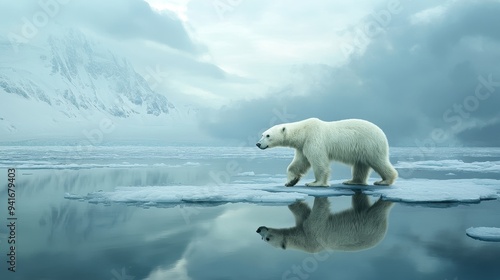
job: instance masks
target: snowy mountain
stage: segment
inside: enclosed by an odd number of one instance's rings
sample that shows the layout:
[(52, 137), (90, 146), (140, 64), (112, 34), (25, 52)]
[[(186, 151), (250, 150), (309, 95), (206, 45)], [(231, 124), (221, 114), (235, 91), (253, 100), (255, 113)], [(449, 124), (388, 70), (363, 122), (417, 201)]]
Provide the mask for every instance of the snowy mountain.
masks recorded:
[(122, 132), (139, 129), (143, 132), (149, 126), (165, 126), (176, 123), (173, 119), (183, 118), (182, 113), (163, 95), (152, 90), (145, 78), (140, 75), (126, 59), (114, 55), (109, 49), (77, 30), (71, 30), (63, 33), (56, 33), (26, 44), (18, 44), (15, 49), (8, 40), (0, 38), (0, 51), (2, 58), (0, 62), (0, 140), (48, 138), (46, 137), (80, 137), (83, 129), (98, 126), (103, 119), (110, 119), (114, 123), (121, 124)]

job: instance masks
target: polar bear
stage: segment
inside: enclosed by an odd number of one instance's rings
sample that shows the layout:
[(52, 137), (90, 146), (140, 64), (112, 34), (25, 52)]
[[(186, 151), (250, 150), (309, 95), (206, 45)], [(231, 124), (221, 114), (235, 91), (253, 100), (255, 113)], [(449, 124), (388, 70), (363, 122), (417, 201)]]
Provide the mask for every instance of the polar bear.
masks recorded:
[(343, 183), (350, 185), (366, 185), (370, 170), (374, 170), (381, 176), (382, 180), (375, 182), (374, 185), (391, 185), (399, 175), (389, 161), (389, 148), (387, 139), (384, 133), (379, 127), (372, 123), (364, 120), (354, 119), (326, 122), (316, 118), (312, 118), (301, 121), (276, 125), (265, 131), (256, 145), (261, 149), (270, 148), (280, 146), (295, 148), (295, 155), (287, 170), (287, 181), (285, 186), (294, 186), (311, 166), (315, 176), (315, 181), (306, 184), (306, 186), (329, 186), (330, 161), (338, 161), (352, 166), (352, 179)]
[(387, 231), (388, 223), (388, 216), (393, 204), (392, 202), (380, 199), (371, 206), (367, 195), (359, 192), (352, 196), (352, 208), (333, 214), (330, 211), (330, 204), (327, 197), (315, 197), (312, 210), (304, 201), (296, 202), (288, 206), (295, 217), (296, 227), (278, 229), (270, 228), (263, 226), (259, 227), (256, 232), (260, 234), (265, 241), (275, 247), (285, 249), (290, 248), (312, 253), (316, 253), (327, 249), (345, 251), (358, 251), (374, 247), (384, 238)]

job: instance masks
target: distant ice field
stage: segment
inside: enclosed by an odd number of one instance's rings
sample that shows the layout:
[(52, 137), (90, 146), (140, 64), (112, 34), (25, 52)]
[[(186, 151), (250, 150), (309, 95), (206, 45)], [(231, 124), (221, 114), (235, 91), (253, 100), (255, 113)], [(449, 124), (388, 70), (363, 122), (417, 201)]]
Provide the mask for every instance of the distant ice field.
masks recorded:
[[(164, 165), (169, 166), (174, 161), (182, 161), (186, 164), (197, 164), (201, 161), (208, 159), (237, 159), (249, 162), (254, 160), (271, 159), (293, 159), (293, 150), (286, 148), (278, 148), (262, 151), (254, 147), (226, 147), (168, 146), (90, 146), (0, 146), (0, 168), (6, 168), (15, 167), (21, 169), (63, 169), (96, 168), (128, 168)], [(500, 148), (446, 148), (424, 149), (408, 147), (402, 148), (396, 147), (391, 149), (391, 161), (398, 170), (421, 170), (461, 172), (500, 173)], [(180, 167), (184, 165), (173, 164)]]
[(181, 147), (175, 146), (154, 147), (150, 146), (0, 146), (0, 168), (8, 168), (15, 167), (19, 169), (77, 169), (100, 168), (132, 168), (136, 167), (165, 166), (181, 167), (187, 165), (197, 165), (201, 161), (240, 159), (247, 161), (258, 159), (284, 159), (293, 157), (293, 150), (277, 148), (264, 152), (256, 148), (248, 147), (197, 147), (185, 146)]

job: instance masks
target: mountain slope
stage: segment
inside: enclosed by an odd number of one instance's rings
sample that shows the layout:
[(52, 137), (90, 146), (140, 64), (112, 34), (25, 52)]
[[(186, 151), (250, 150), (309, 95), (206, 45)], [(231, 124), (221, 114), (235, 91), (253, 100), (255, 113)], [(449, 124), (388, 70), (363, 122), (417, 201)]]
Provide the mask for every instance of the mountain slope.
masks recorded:
[[(156, 93), (151, 89), (144, 78), (138, 74), (126, 60), (117, 58), (111, 53), (90, 42), (82, 32), (72, 30), (63, 37), (50, 36), (47, 40), (47, 45), (43, 48), (27, 45), (22, 48), (18, 54), (9, 59), (11, 63), (0, 63), (0, 88), (7, 93), (16, 94), (25, 98), (45, 102), (50, 105), (64, 106), (65, 112), (72, 112), (76, 110), (100, 110), (115, 116), (126, 117), (134, 113), (142, 113), (141, 106), (147, 114), (159, 115), (163, 113), (168, 113), (173, 106), (164, 96)], [(129, 101), (137, 111), (132, 110), (125, 105)], [(2, 44), (4, 53), (8, 52), (8, 44)]]
[(0, 64), (0, 140), (31, 139), (53, 137), (81, 138), (83, 130), (98, 127), (103, 120), (109, 120), (117, 125), (119, 137), (127, 137), (127, 131), (132, 135), (139, 132), (148, 134), (148, 127), (157, 136), (156, 129), (173, 130), (186, 128), (178, 126), (180, 120), (186, 120), (186, 114), (181, 112), (163, 95), (152, 90), (145, 79), (140, 75), (126, 59), (117, 57), (108, 49), (77, 30), (71, 30), (57, 35), (51, 35), (28, 44), (19, 45), (17, 52), (7, 40), (0, 39), (0, 52), (4, 54)]

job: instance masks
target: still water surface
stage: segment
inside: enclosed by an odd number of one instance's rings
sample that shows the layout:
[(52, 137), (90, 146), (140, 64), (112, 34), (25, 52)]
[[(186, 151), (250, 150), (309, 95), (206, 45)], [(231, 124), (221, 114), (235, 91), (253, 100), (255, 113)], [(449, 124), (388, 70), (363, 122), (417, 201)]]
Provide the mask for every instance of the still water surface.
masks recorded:
[[(285, 250), (266, 244), (256, 230), (263, 225), (269, 228), (286, 228), (295, 226), (294, 216), (287, 205), (267, 206), (239, 203), (210, 206), (186, 205), (147, 208), (124, 204), (96, 204), (63, 198), (66, 192), (84, 194), (99, 190), (110, 191), (119, 186), (186, 185), (203, 185), (220, 181), (251, 181), (254, 176), (268, 176), (272, 178), (283, 176), (294, 152), (280, 149), (267, 154), (250, 148), (170, 147), (98, 147), (90, 151), (73, 152), (67, 147), (2, 147), (0, 154), (0, 180), (7, 180), (7, 168), (16, 167), (16, 273), (8, 271), (7, 257), (9, 229), (5, 226), (0, 227), (0, 279), (244, 279), (500, 279), (500, 243), (491, 243), (470, 239), (465, 234), (465, 229), (472, 226), (500, 226), (500, 202), (496, 200), (469, 205), (413, 205), (396, 203), (386, 212), (387, 228), (371, 248), (354, 252), (327, 250), (314, 254), (290, 248)], [(441, 150), (430, 156), (421, 156), (413, 149), (394, 149), (392, 163), (417, 163), (434, 161), (435, 168), (415, 167), (399, 171), (404, 178), (458, 179), (473, 178), (500, 179), (495, 169), (485, 172), (485, 168), (473, 169), (480, 162), (495, 166), (500, 160), (500, 151), (496, 149)], [(333, 214), (352, 208), (352, 198), (348, 196), (328, 197)], [(7, 225), (7, 190), (3, 186), (0, 195), (0, 222)], [(349, 168), (333, 164), (332, 180), (342, 180), (349, 176)], [(311, 197), (304, 202), (312, 207), (315, 199)], [(369, 197), (372, 204), (378, 197)]]

